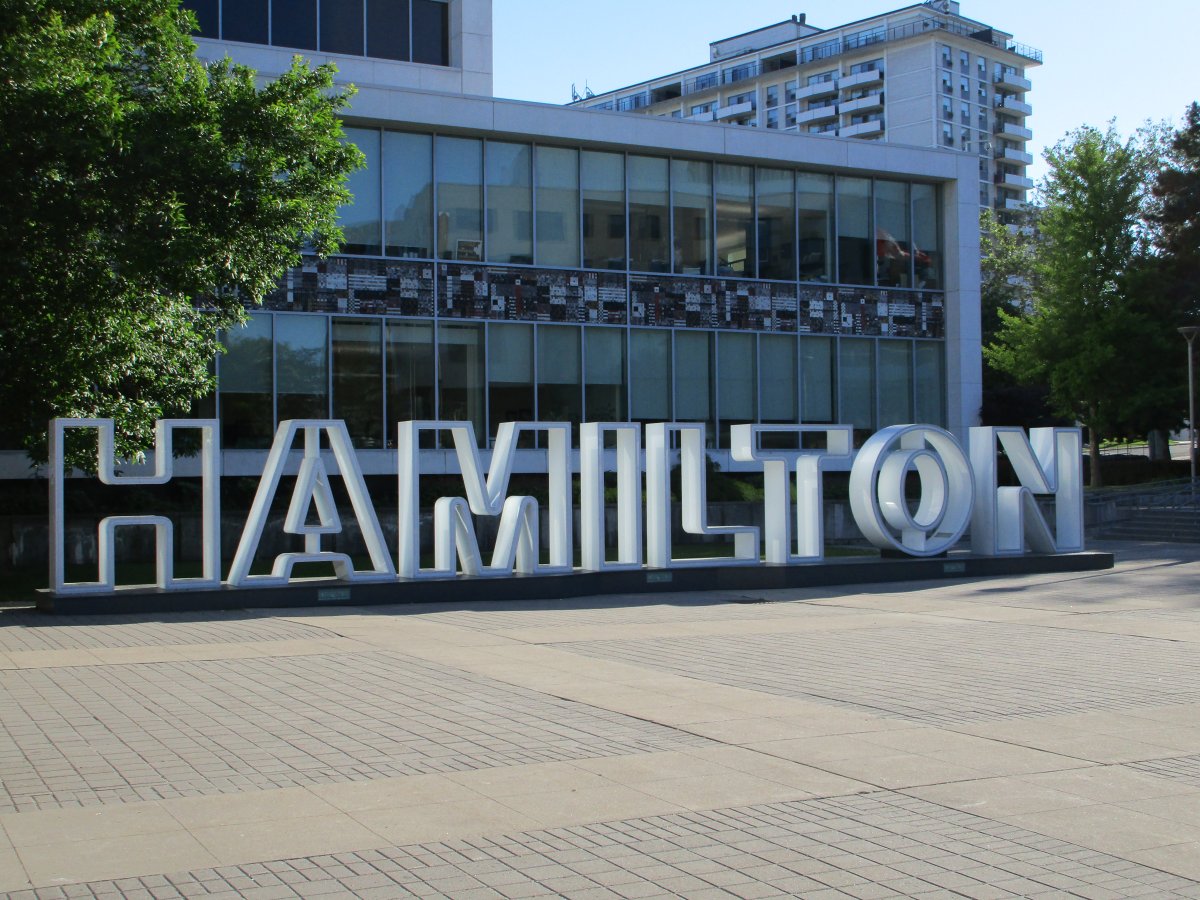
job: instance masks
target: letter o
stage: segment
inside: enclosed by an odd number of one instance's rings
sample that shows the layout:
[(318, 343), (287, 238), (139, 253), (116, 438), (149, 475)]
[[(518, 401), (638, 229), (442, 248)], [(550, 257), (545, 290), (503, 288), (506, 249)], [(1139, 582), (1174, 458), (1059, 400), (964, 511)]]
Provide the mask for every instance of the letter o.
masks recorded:
[[(879, 549), (896, 550), (917, 557), (935, 556), (951, 548), (960, 540), (970, 521), (974, 501), (973, 474), (969, 460), (953, 436), (943, 429), (924, 425), (896, 425), (882, 429), (867, 440), (856, 456), (850, 477), (850, 503), (855, 520), (867, 540)], [(917, 509), (912, 512), (905, 496), (905, 483), (910, 472), (915, 472), (919, 478), (921, 491)]]

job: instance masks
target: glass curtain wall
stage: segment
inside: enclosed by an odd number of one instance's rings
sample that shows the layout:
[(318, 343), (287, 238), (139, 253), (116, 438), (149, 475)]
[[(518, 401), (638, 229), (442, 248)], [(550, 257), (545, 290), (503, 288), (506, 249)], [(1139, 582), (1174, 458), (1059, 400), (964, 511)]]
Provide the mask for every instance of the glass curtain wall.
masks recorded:
[(438, 326), (439, 418), (446, 420), (470, 421), (473, 425), (478, 442), (484, 440), (486, 433), (486, 381), (483, 324), (444, 324)]
[(852, 284), (871, 284), (873, 280), (874, 260), (871, 244), (871, 181), (867, 179), (841, 177), (837, 179), (838, 282)]
[(877, 180), (875, 184), (876, 246), (876, 283), (881, 286), (906, 288), (911, 286), (912, 248), (909, 208), (909, 187), (907, 183)]
[(530, 421), (535, 420), (534, 374), (534, 330), (532, 325), (520, 324), (490, 324), (487, 349), (488, 397), (490, 424), (490, 434), (494, 438), (498, 424), (503, 422)]
[(530, 145), (488, 141), (486, 145), (487, 201), (487, 260), (501, 263), (533, 264), (532, 206), (532, 149)]
[(688, 275), (711, 275), (713, 270), (711, 241), (712, 227), (712, 166), (707, 162), (676, 159), (671, 162), (672, 191), (674, 220), (674, 273)]
[(535, 260), (538, 265), (556, 267), (576, 267), (580, 265), (580, 227), (579, 150), (540, 146), (536, 150), (536, 247)]
[(332, 322), (332, 412), (334, 418), (345, 420), (351, 438), (359, 449), (379, 448), (384, 446), (382, 322), (374, 319), (335, 318)]
[[(675, 417), (678, 421), (705, 422), (707, 446), (715, 446), (716, 433), (714, 409), (713, 334), (708, 332), (680, 330), (675, 333), (674, 363), (674, 405)], [(634, 382), (636, 396), (639, 385), (636, 378)]]
[(433, 139), (429, 135), (387, 131), (383, 138), (383, 199), (386, 252), (389, 256), (416, 258), (430, 258), (434, 256), (433, 239)]
[(350, 175), (345, 185), (352, 195), (352, 201), (339, 209), (339, 219), (346, 238), (341, 252), (349, 254), (366, 254), (377, 255), (381, 252), (380, 239), (382, 209), (380, 191), (380, 148), (381, 132), (376, 129), (345, 128), (346, 140), (358, 147), (365, 157), (365, 166)]
[(796, 279), (796, 223), (794, 177), (791, 170), (760, 168), (756, 172), (758, 222), (757, 227), (758, 277), (766, 279), (791, 280)]
[(574, 431), (583, 417), (582, 390), (581, 328), (573, 326), (539, 325), (537, 331), (538, 416), (540, 421), (559, 422), (572, 422)]
[(754, 238), (755, 224), (753, 167), (718, 163), (716, 167), (716, 185), (717, 217), (716, 238), (717, 274), (741, 277), (754, 277)]
[(912, 184), (913, 237), (916, 287), (935, 290), (943, 287), (942, 272), (943, 263), (942, 236), (938, 206), (938, 192), (936, 186), (924, 184)]
[(800, 337), (801, 370), (801, 421), (806, 423), (833, 424), (837, 418), (836, 403), (836, 360), (834, 340), (828, 337)]
[(274, 330), (277, 416), (279, 420), (314, 418), (327, 418), (329, 414), (329, 390), (328, 319), (321, 316), (295, 315), (274, 316)]
[(946, 418), (945, 407), (945, 357), (943, 343), (928, 341), (917, 341), (915, 345), (915, 370), (914, 374), (915, 390), (915, 404), (914, 417), (916, 421), (944, 426)]
[(798, 172), (797, 177), (797, 191), (799, 242), (799, 277), (801, 281), (828, 282), (833, 280), (833, 197), (833, 176), (812, 173)]
[(767, 423), (783, 424), (797, 421), (798, 382), (797, 377), (797, 340), (794, 335), (764, 334), (759, 336), (759, 347), (758, 351), (759, 371), (760, 421)]
[(669, 258), (670, 223), (669, 216), (669, 171), (667, 158), (630, 155), (628, 159), (629, 173), (629, 206), (630, 268), (635, 271), (664, 273), (670, 271)]
[(483, 153), (481, 140), (438, 136), (435, 141), (438, 213), (437, 218), (438, 257), (449, 260), (478, 261), (483, 260)]
[(879, 400), (879, 427), (897, 424), (909, 424), (913, 422), (913, 347), (911, 341), (881, 340), (878, 344), (880, 379), (878, 384)]
[(730, 425), (752, 423), (758, 420), (757, 399), (757, 371), (756, 336), (752, 334), (721, 332), (717, 337), (717, 386), (718, 390), (717, 405), (720, 429), (718, 446), (729, 447)]
[(609, 422), (623, 421), (627, 418), (626, 347), (626, 333), (624, 329), (591, 327), (584, 329), (585, 351), (585, 410), (588, 421)]
[(631, 392), (631, 420), (641, 422), (671, 421), (672, 417), (671, 402), (671, 378), (672, 368), (671, 331), (664, 329), (639, 329), (630, 330), (630, 379), (634, 388)]
[(858, 338), (850, 338), (839, 341), (838, 363), (839, 423), (853, 426), (857, 442), (875, 429), (874, 389), (875, 385), (875, 341)]
[(434, 343), (434, 327), (431, 322), (394, 321), (387, 322), (386, 351), (388, 430), (387, 440), (390, 445), (396, 436), (391, 432), (397, 422), (412, 420), (430, 420), (436, 418), (436, 397)]
[(221, 338), (226, 351), (219, 359), (220, 414), (222, 446), (231, 449), (265, 448), (269, 445), (274, 431), (273, 398), (272, 315), (251, 315), (246, 324), (223, 332)]
[(625, 157), (618, 153), (581, 151), (581, 177), (582, 189), (584, 266), (588, 268), (620, 270), (626, 268)]

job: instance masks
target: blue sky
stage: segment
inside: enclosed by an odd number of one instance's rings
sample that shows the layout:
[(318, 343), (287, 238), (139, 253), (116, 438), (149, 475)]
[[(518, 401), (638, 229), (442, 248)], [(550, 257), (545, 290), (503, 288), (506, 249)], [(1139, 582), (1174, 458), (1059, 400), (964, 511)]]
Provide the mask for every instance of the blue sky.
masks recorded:
[[(1148, 119), (1178, 124), (1188, 103), (1200, 99), (1200, 5), (1196, 0), (1143, 0), (1139, 4), (1098, 0), (962, 0), (962, 14), (1012, 33), (1017, 41), (1043, 50), (1046, 64), (1028, 71), (1035, 88), (1028, 97), (1036, 113), (1027, 121), (1036, 136), (1029, 150), (1039, 159), (1029, 174), (1036, 179), (1044, 173), (1040, 151), (1083, 123), (1101, 126), (1116, 117), (1118, 129), (1127, 134)], [(590, 3), (537, 0), (494, 0), (495, 95), (557, 104), (570, 100), (571, 83), (600, 92), (706, 62), (709, 42), (806, 12), (810, 23), (827, 28), (901, 7), (901, 0), (749, 0), (600, 0)]]

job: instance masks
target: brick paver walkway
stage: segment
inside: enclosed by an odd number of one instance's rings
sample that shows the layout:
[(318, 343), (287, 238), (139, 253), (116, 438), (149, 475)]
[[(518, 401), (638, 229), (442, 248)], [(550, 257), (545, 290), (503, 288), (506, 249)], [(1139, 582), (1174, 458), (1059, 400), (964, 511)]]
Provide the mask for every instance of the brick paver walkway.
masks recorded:
[(1110, 573), (866, 588), (512, 604), (63, 619), (0, 611), (0, 895), (19, 897), (300, 897), (317, 896), (497, 898), (790, 897), (1200, 897), (1200, 549), (1138, 546)]

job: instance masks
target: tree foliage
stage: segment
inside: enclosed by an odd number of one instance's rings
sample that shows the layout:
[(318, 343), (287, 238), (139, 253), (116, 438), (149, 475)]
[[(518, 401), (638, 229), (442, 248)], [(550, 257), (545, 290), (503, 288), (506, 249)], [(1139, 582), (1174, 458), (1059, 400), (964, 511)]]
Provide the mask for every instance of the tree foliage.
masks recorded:
[(338, 114), (349, 94), (334, 89), (331, 68), (310, 69), (297, 61), (288, 73), (260, 88), (252, 71), (225, 61), (206, 65), (194, 58), (194, 18), (171, 0), (0, 0), (0, 254), (7, 278), (0, 305), (0, 402), (7, 424), (36, 456), (44, 459), (46, 423), (53, 416), (110, 417), (116, 419), (119, 452), (133, 455), (148, 444), (155, 418), (184, 412), (213, 387), (209, 364), (218, 350), (217, 332), (243, 320), (245, 305), (258, 303), (299, 255), (304, 238), (322, 255), (337, 249), (337, 207), (349, 199), (344, 178), (362, 162), (357, 149), (342, 142)]
[(1150, 198), (1147, 185), (1158, 166), (1158, 140), (1147, 131), (1124, 141), (1111, 126), (1105, 131), (1086, 126), (1073, 132), (1044, 154), (1050, 171), (1039, 189), (1038, 241), (1034, 242), (1032, 307), (1023, 312), (1000, 312), (1001, 328), (984, 352), (989, 364), (1024, 383), (1045, 383), (1053, 412), (1084, 424), (1090, 430), (1094, 485), (1098, 483), (1099, 440), (1145, 427), (1173, 405), (1165, 399), (1175, 388), (1174, 373), (1164, 372), (1161, 362), (1173, 328), (1162, 320), (1149, 267), (1150, 247), (1147, 220)]
[(1200, 316), (1200, 104), (1193, 102), (1186, 111), (1182, 127), (1175, 132), (1165, 153), (1165, 164), (1155, 180), (1152, 191), (1155, 201), (1150, 219), (1155, 229), (1154, 239), (1160, 264), (1157, 272), (1161, 288), (1171, 305), (1194, 323)]

